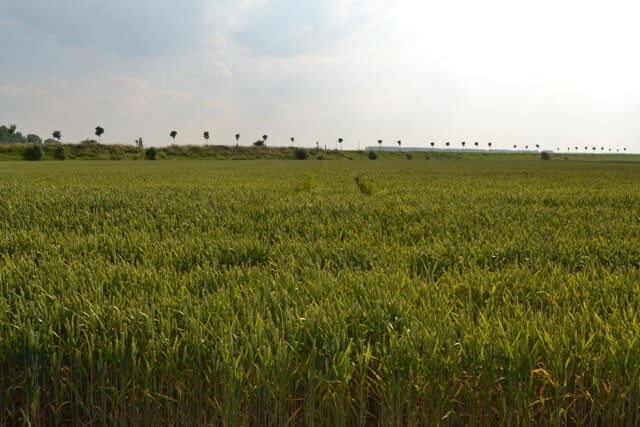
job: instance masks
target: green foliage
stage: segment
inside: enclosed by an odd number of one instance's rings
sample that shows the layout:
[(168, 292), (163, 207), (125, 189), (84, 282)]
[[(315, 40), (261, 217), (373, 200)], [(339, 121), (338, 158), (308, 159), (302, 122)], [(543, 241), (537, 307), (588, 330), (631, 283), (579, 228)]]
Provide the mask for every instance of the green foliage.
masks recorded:
[(53, 156), (55, 160), (65, 160), (66, 158), (66, 152), (64, 146), (60, 145), (56, 147), (55, 147)]
[(263, 140), (256, 140), (253, 144), (254, 147), (264, 147), (265, 145), (265, 141)]
[(307, 160), (309, 156), (309, 153), (303, 148), (296, 148), (294, 152), (295, 159), (300, 160)]
[(8, 126), (4, 125), (0, 126), (0, 143), (24, 143), (28, 141), (21, 133), (16, 131), (17, 128), (15, 124)]
[(0, 169), (0, 339), (0, 418), (5, 425), (161, 424), (202, 425), (637, 425), (640, 402), (640, 319), (637, 315), (640, 277), (640, 226), (637, 197), (640, 170), (635, 163), (557, 162), (486, 160), (417, 162), (391, 161), (373, 163), (364, 161), (330, 162), (257, 161), (241, 162), (174, 161), (158, 164), (136, 161), (46, 162), (33, 169), (22, 162), (5, 162)]
[(23, 159), (29, 161), (37, 161), (41, 160), (43, 156), (43, 152), (41, 146), (40, 148), (40, 145), (33, 144), (35, 145), (26, 146), (23, 150)]
[(375, 152), (371, 150), (372, 151), (368, 151), (367, 155), (369, 160), (376, 160), (378, 158), (378, 154)]
[(37, 135), (33, 134), (28, 134), (26, 138), (26, 142), (32, 144), (40, 144), (42, 143), (42, 139)]
[(408, 160), (412, 160), (413, 158), (413, 157), (412, 153), (406, 153), (406, 159)]
[(546, 151), (542, 151), (540, 154), (540, 158), (543, 160), (550, 160), (551, 158), (550, 153)]
[(99, 126), (98, 125), (95, 129), (95, 135), (100, 139), (102, 135), (103, 135), (105, 131), (103, 127)]
[(157, 156), (157, 151), (154, 147), (150, 147), (145, 150), (145, 159), (148, 160), (156, 160)]

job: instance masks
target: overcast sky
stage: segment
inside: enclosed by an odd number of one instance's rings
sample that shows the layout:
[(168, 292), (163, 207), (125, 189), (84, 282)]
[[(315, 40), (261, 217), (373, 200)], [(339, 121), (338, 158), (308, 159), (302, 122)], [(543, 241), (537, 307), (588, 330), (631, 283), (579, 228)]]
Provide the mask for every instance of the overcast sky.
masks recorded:
[(49, 137), (53, 129), (61, 129), (65, 141), (76, 141), (93, 136), (96, 125), (104, 127), (103, 143), (130, 143), (142, 136), (146, 145), (169, 145), (171, 129), (178, 131), (177, 144), (202, 144), (202, 131), (210, 131), (213, 144), (235, 144), (234, 134), (241, 133), (240, 144), (250, 144), (267, 133), (269, 145), (290, 145), (289, 137), (295, 137), (295, 145), (334, 147), (336, 138), (344, 138), (344, 149), (375, 144), (381, 138), (386, 145), (425, 146), (434, 141), (437, 146), (493, 142), (493, 147), (539, 146), (550, 149), (593, 146), (640, 152), (640, 2), (636, 0), (540, 0), (535, 2), (514, 0), (322, 0), (0, 0), (0, 124), (17, 123), (19, 131)]

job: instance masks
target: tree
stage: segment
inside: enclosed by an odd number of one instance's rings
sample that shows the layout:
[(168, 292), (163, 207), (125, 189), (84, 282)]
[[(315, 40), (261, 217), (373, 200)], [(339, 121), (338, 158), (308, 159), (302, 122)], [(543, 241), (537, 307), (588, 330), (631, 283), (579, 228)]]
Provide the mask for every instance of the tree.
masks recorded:
[(309, 155), (307, 151), (303, 148), (299, 147), (300, 148), (296, 148), (294, 152), (294, 155), (297, 160), (304, 160), (308, 159)]
[(295, 139), (294, 137), (290, 137), (290, 140), (293, 146)]
[(539, 147), (539, 144), (536, 144), (536, 149), (539, 149), (540, 145)]
[(517, 145), (515, 143), (513, 146), (514, 150), (517, 149)]
[(29, 161), (37, 161), (41, 160), (43, 155), (42, 148), (38, 145), (35, 144), (25, 148), (23, 152), (23, 159)]
[(262, 138), (265, 146), (266, 146), (267, 141), (268, 137), (269, 136), (265, 134)]
[(238, 147), (239, 143), (240, 134), (238, 133), (236, 134), (235, 135), (236, 143), (236, 147)]
[(342, 148), (343, 138), (339, 138), (338, 141), (338, 143), (340, 144), (340, 148), (342, 151)]
[(64, 146), (60, 145), (56, 147), (54, 151), (54, 159), (57, 160), (65, 160), (66, 158), (66, 154)]
[(62, 135), (62, 134), (60, 130), (54, 130), (52, 133), (53, 138), (55, 138), (59, 143)]
[(203, 136), (205, 140), (205, 144), (206, 146), (210, 137), (210, 135), (208, 131), (205, 131), (203, 134)]
[(27, 137), (27, 142), (30, 143), (36, 144), (40, 144), (42, 143), (42, 139), (37, 135), (33, 134), (28, 134)]
[(435, 147), (435, 142), (432, 141), (431, 143), (430, 141), (430, 145), (432, 149)]
[(384, 140), (380, 139), (376, 142), (378, 142), (380, 149), (381, 147), (381, 146), (383, 142), (383, 141)]
[(157, 152), (155, 148), (153, 147), (149, 147), (149, 148), (145, 150), (145, 159), (148, 160), (156, 160), (157, 156)]
[(465, 141), (462, 141), (461, 144), (463, 148), (465, 147), (466, 143)]
[(448, 141), (445, 143), (446, 147), (449, 147), (450, 146), (450, 142)]
[(12, 136), (14, 135), (17, 128), (18, 127), (14, 124), (11, 124), (8, 129), (9, 135)]
[(401, 140), (398, 140), (397, 143), (399, 147), (399, 150), (401, 150), (401, 144), (402, 144)]
[(102, 126), (97, 126), (95, 129), (95, 135), (99, 138), (99, 142), (101, 142), (101, 136), (104, 132), (104, 128), (100, 127)]
[(488, 142), (488, 146), (490, 150), (492, 146), (492, 142)]
[(477, 141), (475, 142), (474, 143), (475, 147), (478, 148), (479, 144), (479, 142)]
[(173, 130), (170, 132), (170, 136), (173, 140), (173, 144), (175, 144), (175, 139), (177, 135), (177, 131)]

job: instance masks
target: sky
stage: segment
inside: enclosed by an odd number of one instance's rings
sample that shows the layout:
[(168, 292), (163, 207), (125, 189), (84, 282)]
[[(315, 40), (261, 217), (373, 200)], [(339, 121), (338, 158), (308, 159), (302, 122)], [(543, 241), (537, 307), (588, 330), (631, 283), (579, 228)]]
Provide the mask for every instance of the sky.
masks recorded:
[(636, 0), (540, 0), (534, 3), (515, 0), (186, 0), (0, 0), (0, 124), (16, 123), (19, 131), (49, 137), (54, 129), (61, 129), (64, 141), (74, 142), (93, 137), (96, 125), (106, 129), (101, 142), (131, 144), (141, 136), (146, 146), (171, 145), (170, 131), (177, 130), (176, 144), (203, 144), (203, 131), (210, 131), (212, 144), (235, 144), (234, 134), (240, 133), (240, 145), (248, 145), (268, 134), (268, 145), (298, 146), (335, 148), (337, 138), (343, 138), (344, 150), (375, 146), (378, 139), (391, 146), (401, 139), (403, 147), (420, 147), (479, 142), (480, 147), (508, 148), (540, 145), (543, 149), (602, 147), (640, 153), (640, 2)]

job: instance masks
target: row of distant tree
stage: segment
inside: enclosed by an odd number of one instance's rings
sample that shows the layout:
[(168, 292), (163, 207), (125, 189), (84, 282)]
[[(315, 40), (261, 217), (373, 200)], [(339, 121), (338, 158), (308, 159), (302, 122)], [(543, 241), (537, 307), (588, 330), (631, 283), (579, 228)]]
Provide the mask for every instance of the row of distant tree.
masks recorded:
[(43, 141), (41, 137), (35, 134), (29, 134), (25, 135), (18, 131), (15, 123), (8, 126), (4, 125), (0, 126), (0, 143), (27, 143), (40, 144), (44, 142), (46, 144), (60, 142), (62, 135), (61, 131), (55, 129), (52, 133), (52, 138), (49, 138)]
[[(4, 125), (0, 126), (0, 143), (30, 143), (39, 144), (44, 142), (38, 135), (32, 134), (24, 135), (18, 131), (16, 125), (13, 124), (8, 126)], [(53, 139), (49, 138), (44, 141), (45, 144), (60, 142), (62, 135), (61, 130), (54, 130), (51, 135)], [(264, 134), (262, 138), (255, 141), (253, 145), (258, 147), (262, 146), (266, 146), (268, 135)], [(105, 133), (105, 129), (100, 126), (95, 127), (95, 134), (101, 142), (101, 136)], [(211, 136), (210, 131), (204, 131), (203, 137), (207, 145)], [(178, 134), (176, 130), (172, 130), (169, 134), (174, 144)], [(520, 149), (529, 150), (529, 145), (521, 146), (514, 144), (512, 149), (516, 150)], [(241, 134), (235, 134), (236, 146), (238, 146)], [(136, 140), (136, 145), (142, 148), (142, 138)], [(477, 141), (472, 144), (476, 149), (480, 149), (480, 143)], [(343, 138), (338, 138), (337, 142), (342, 149)], [(445, 142), (444, 145), (447, 149), (452, 147), (451, 142)], [(434, 142), (429, 142), (430, 148), (436, 148), (437, 144)], [(462, 141), (460, 144), (464, 150), (467, 145), (466, 141)], [(397, 144), (400, 150), (402, 146), (402, 141), (398, 139)], [(492, 142), (487, 142), (487, 148), (492, 149)], [(574, 151), (580, 151), (581, 147), (575, 145)], [(599, 147), (601, 152), (605, 152), (606, 148), (604, 146)], [(380, 139), (376, 142), (381, 146), (384, 140)], [(592, 151), (597, 152), (598, 147), (591, 147)], [(540, 145), (536, 144), (535, 149), (540, 151)], [(584, 145), (584, 151), (589, 151), (589, 147)], [(572, 147), (566, 147), (567, 152), (572, 151)], [(290, 140), (293, 145), (295, 138), (291, 136)], [(556, 151), (562, 151), (561, 147), (557, 147)], [(612, 152), (612, 148), (608, 148), (608, 152)], [(626, 153), (626, 148), (621, 149)], [(319, 148), (319, 142), (315, 143)], [(617, 153), (620, 149), (616, 149)]]

